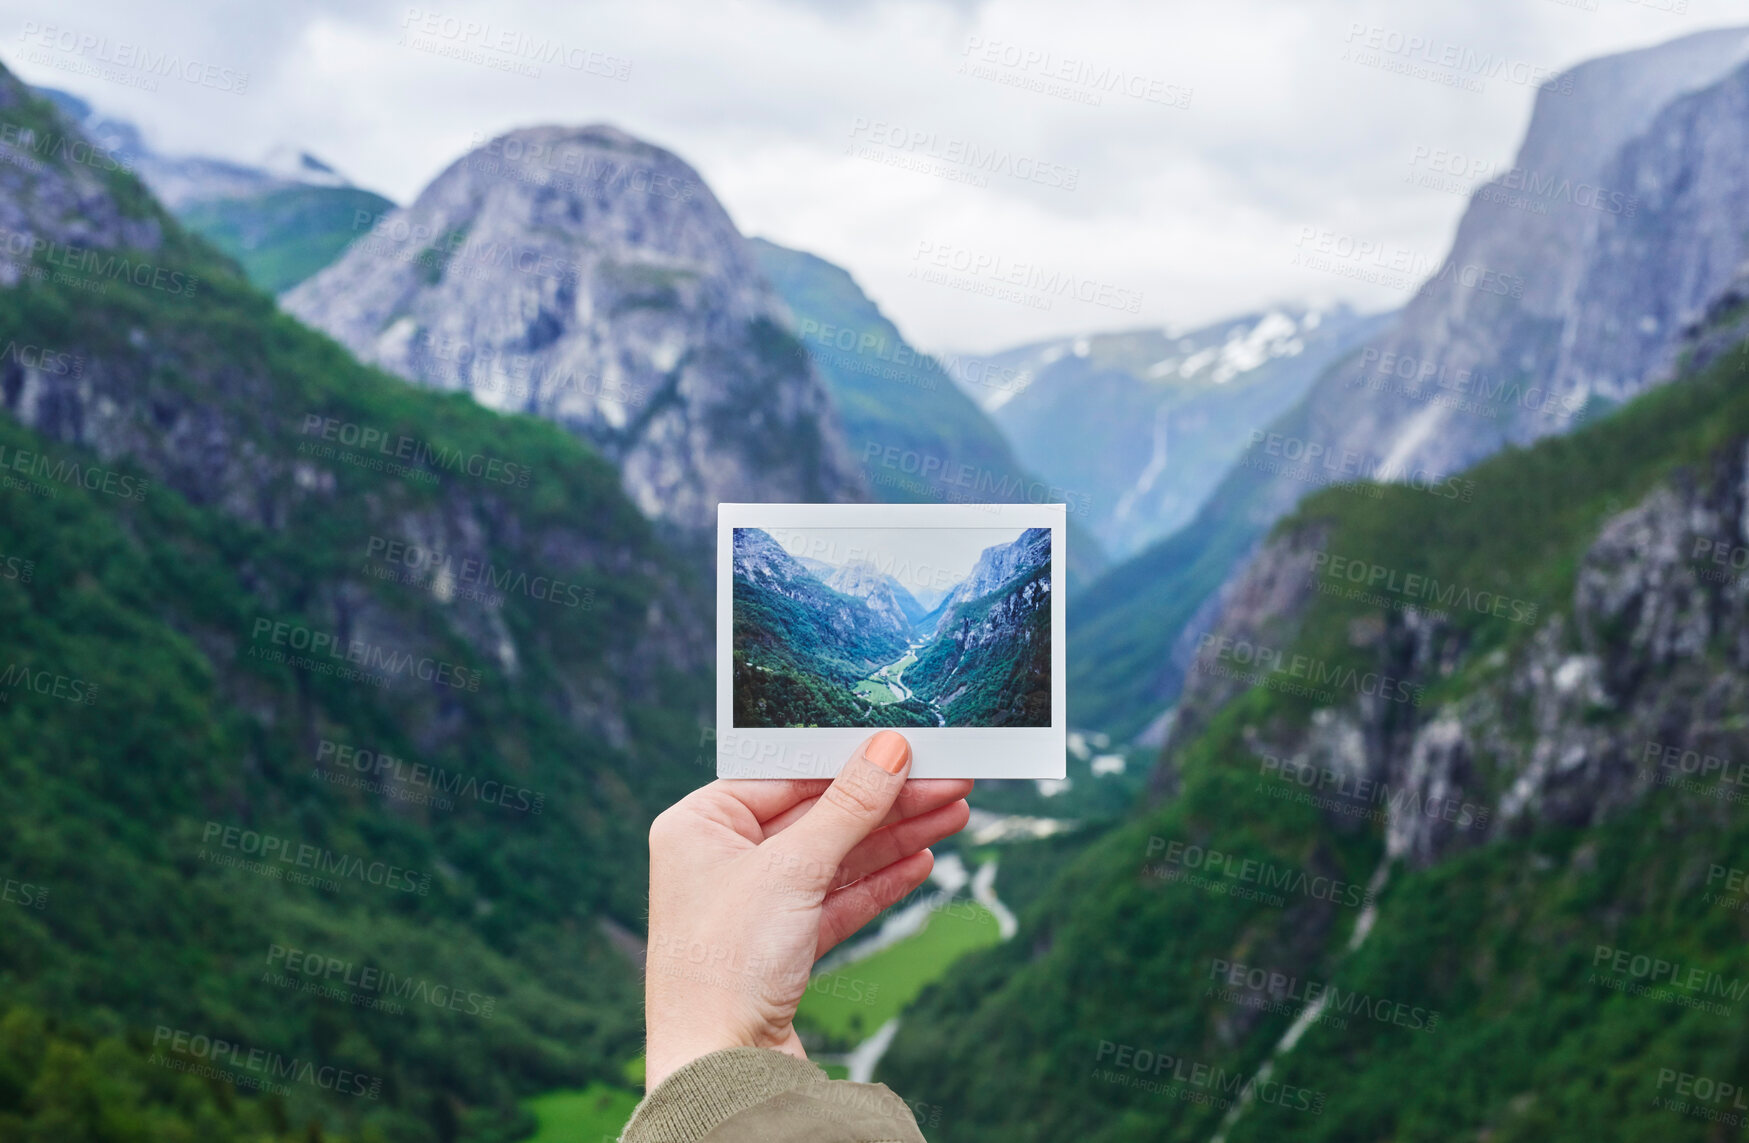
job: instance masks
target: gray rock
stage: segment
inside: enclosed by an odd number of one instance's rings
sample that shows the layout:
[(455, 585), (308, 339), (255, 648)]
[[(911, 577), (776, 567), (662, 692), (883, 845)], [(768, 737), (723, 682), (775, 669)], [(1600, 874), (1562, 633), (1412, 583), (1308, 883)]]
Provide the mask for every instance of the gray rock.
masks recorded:
[(698, 174), (675, 156), (610, 127), (529, 127), (496, 139), (452, 164), (408, 207), (374, 221), (341, 259), (282, 298), (286, 310), (335, 337), (360, 357), (422, 385), (468, 392), (488, 407), (545, 416), (595, 444), (619, 466), (626, 491), (646, 514), (694, 527), (710, 526), (719, 501), (831, 501), (862, 498), (862, 481), (842, 442), (833, 408), (802, 349), (782, 327), (782, 312), (741, 236)]
[[(1388, 855), (1421, 867), (1498, 833), (1541, 823), (1593, 825), (1659, 785), (1685, 782), (1681, 772), (1648, 760), (1652, 746), (1731, 759), (1741, 765), (1741, 712), (1749, 707), (1749, 570), (1735, 553), (1749, 550), (1749, 442), (1738, 441), (1697, 471), (1680, 470), (1636, 505), (1607, 520), (1581, 560), (1570, 613), (1550, 615), (1512, 655), (1496, 650), (1481, 663), (1477, 682), (1456, 700), (1422, 708), (1355, 695), (1318, 709), (1303, 727), (1249, 727), (1244, 734), (1253, 751), (1278, 757), (1285, 772), (1311, 771), (1321, 781), (1306, 787), (1331, 798), (1324, 807), (1338, 823), (1373, 816), (1384, 825)], [(1308, 553), (1324, 544), (1318, 524), (1308, 524), (1273, 537), (1232, 587), (1215, 635), (1256, 645), (1290, 645), (1312, 595), (1303, 586)], [(1441, 616), (1405, 609), (1351, 629), (1351, 643), (1369, 649), (1376, 669), (1426, 687), (1451, 674), (1465, 650), (1464, 637)], [(1192, 670), (1154, 787), (1158, 796), (1172, 793), (1174, 754), (1249, 684), (1214, 672)], [(1720, 547), (1733, 555), (1739, 567), (1707, 558)]]
[(1384, 454), (1387, 468), (1453, 473), (1502, 448), (1568, 429), (1589, 398), (1618, 402), (1664, 379), (1689, 326), (1730, 283), (1746, 249), (1738, 220), (1749, 206), (1749, 115), (1745, 111), (1749, 33), (1735, 29), (1706, 33), (1581, 64), (1541, 91), (1513, 169), (1475, 192), (1444, 263), (1406, 307), (1398, 324), (1367, 347), (1359, 361), (1320, 379), (1290, 431), (1333, 446)]

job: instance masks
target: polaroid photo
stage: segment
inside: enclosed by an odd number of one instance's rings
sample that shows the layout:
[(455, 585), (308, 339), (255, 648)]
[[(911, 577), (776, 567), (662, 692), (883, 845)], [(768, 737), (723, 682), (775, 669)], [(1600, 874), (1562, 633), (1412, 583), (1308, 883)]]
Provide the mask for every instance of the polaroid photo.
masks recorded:
[(1064, 572), (1066, 511), (1062, 504), (721, 504), (718, 519), (716, 715), (717, 776), (741, 778), (832, 777), (866, 736), (883, 727), (901, 730), (913, 746), (912, 777), (1064, 778), (1066, 709)]

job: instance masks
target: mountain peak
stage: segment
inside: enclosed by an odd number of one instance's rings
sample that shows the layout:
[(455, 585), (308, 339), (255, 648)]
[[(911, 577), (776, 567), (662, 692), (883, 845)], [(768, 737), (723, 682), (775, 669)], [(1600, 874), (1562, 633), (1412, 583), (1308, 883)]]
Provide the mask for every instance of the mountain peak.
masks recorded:
[(348, 187), (355, 185), (332, 166), (307, 151), (287, 143), (271, 148), (258, 165), (199, 155), (173, 155), (159, 152), (149, 145), (137, 124), (106, 114), (81, 97), (50, 87), (36, 87), (33, 94), (47, 99), (93, 143), (118, 159), (127, 161), (163, 204), (179, 213), (196, 204), (250, 196), (291, 186)]
[(379, 219), (337, 262), (283, 297), (288, 311), (334, 336), (360, 357), (422, 385), (469, 392), (483, 405), (545, 416), (595, 444), (620, 466), (627, 491), (648, 515), (708, 528), (719, 501), (829, 501), (861, 497), (862, 483), (840, 435), (832, 406), (800, 345), (783, 329), (785, 312), (760, 272), (748, 244), (695, 170), (669, 152), (604, 123), (581, 126), (536, 125), (497, 135), (450, 165), (408, 206)]
[(262, 170), (287, 181), (319, 186), (350, 187), (352, 182), (330, 165), (307, 151), (288, 144), (283, 144), (270, 150), (264, 157), (261, 164)]

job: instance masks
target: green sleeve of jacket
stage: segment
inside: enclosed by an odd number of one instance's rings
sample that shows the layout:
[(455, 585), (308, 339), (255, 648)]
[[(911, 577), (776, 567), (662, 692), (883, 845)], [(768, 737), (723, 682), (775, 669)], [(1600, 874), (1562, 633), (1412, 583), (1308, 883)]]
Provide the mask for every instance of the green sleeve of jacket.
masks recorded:
[(829, 1080), (816, 1065), (771, 1049), (736, 1048), (714, 1052), (691, 1062), (668, 1076), (639, 1104), (621, 1137), (621, 1143), (925, 1143), (909, 1107), (885, 1085)]

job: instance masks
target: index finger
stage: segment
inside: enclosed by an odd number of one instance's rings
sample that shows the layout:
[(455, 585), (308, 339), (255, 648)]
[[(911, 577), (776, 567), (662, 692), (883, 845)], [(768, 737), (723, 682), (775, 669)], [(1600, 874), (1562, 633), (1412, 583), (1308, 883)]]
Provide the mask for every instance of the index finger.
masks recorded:
[(763, 823), (805, 801), (816, 799), (830, 784), (831, 779), (718, 779), (704, 789), (715, 789), (739, 802), (749, 810), (757, 821)]

